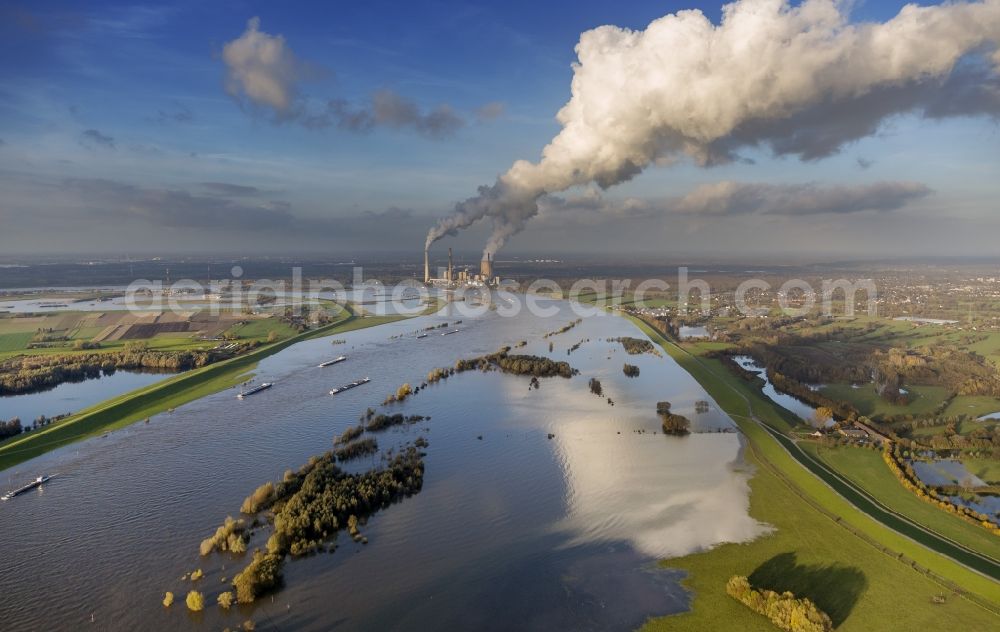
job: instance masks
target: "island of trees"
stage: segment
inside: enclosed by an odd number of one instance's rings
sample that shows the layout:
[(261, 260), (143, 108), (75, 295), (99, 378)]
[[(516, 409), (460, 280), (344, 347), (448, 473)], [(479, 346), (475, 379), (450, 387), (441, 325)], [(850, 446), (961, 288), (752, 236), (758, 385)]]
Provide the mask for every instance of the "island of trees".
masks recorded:
[(470, 370), (479, 370), (483, 371), (498, 370), (507, 373), (540, 377), (558, 376), (568, 378), (579, 372), (563, 361), (554, 361), (546, 357), (530, 355), (510, 355), (510, 347), (503, 347), (497, 352), (471, 359), (457, 361), (454, 368), (455, 372), (462, 372)]
[[(311, 459), (296, 472), (288, 471), (280, 483), (262, 485), (244, 501), (242, 511), (255, 517), (254, 525), (260, 520), (260, 512), (271, 510), (264, 518), (273, 528), (264, 550), (257, 549), (244, 569), (233, 578), (232, 584), (237, 603), (250, 603), (280, 585), (284, 560), (288, 556), (300, 556), (319, 551), (340, 531), (347, 529), (356, 540), (363, 541), (357, 526), (372, 514), (409, 495), (419, 492), (423, 479), (423, 454), (414, 446), (408, 446), (381, 467), (357, 474), (347, 473), (336, 466), (343, 450), (367, 451), (369, 444), (367, 439), (350, 442), (342, 448)], [(202, 542), (201, 549), (202, 556), (217, 550), (239, 554), (245, 551), (248, 537), (246, 520), (228, 518), (213, 536)]]
[(657, 414), (661, 417), (663, 433), (673, 435), (685, 435), (689, 434), (690, 422), (686, 417), (671, 412), (671, 403), (667, 401), (661, 401), (657, 403), (656, 410)]
[(638, 355), (646, 353), (655, 353), (655, 349), (651, 341), (647, 339), (642, 339), (631, 337), (620, 337), (607, 339), (611, 342), (617, 342), (621, 343), (625, 350), (630, 355)]
[(640, 374), (640, 370), (638, 366), (625, 363), (623, 369), (623, 373), (628, 377), (632, 378), (636, 377)]
[(589, 381), (589, 388), (592, 393), (599, 396), (603, 396), (603, 388), (600, 380), (592, 377)]

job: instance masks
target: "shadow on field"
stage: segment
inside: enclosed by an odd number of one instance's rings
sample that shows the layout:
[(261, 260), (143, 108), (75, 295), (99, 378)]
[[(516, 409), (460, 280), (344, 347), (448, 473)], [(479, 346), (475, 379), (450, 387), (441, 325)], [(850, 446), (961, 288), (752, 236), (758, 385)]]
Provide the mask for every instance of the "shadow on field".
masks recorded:
[(862, 571), (854, 567), (835, 565), (799, 565), (795, 552), (787, 552), (775, 556), (758, 567), (748, 578), (751, 586), (781, 592), (790, 591), (798, 598), (807, 597), (829, 616), (835, 626), (839, 626), (850, 614), (861, 595), (867, 587), (867, 579)]

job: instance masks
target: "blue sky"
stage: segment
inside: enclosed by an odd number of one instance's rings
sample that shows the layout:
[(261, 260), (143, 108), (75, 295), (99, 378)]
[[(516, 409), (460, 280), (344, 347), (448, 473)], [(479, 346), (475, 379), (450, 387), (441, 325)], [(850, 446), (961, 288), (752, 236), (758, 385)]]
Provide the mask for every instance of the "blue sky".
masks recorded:
[[(0, 12), (0, 200), (0, 254), (71, 251), (93, 253), (292, 251), (418, 250), (431, 223), (521, 158), (535, 160), (560, 127), (553, 116), (568, 101), (575, 47), (581, 32), (606, 23), (641, 30), (653, 19), (681, 9), (701, 9), (714, 23), (720, 19), (720, 2), (451, 2), (287, 3), (222, 1), (140, 5), (112, 2), (7, 4)], [(706, 169), (689, 162), (647, 169), (641, 176), (603, 192), (607, 199), (678, 197), (718, 181), (830, 185), (893, 181), (919, 182), (934, 192), (887, 213), (792, 217), (696, 218), (646, 214), (632, 222), (544, 220), (510, 241), (510, 252), (553, 251), (744, 253), (905, 254), (928, 236), (936, 236), (930, 254), (995, 253), (995, 245), (982, 232), (996, 229), (1000, 135), (994, 118), (957, 118), (934, 122), (905, 115), (886, 121), (877, 134), (848, 144), (832, 156), (812, 163), (750, 147), (737, 162)], [(261, 32), (281, 37), (310, 71), (295, 84), (302, 104), (314, 110), (333, 98), (359, 104), (385, 89), (425, 113), (445, 104), (460, 122), (455, 132), (435, 138), (405, 124), (354, 131), (332, 127), (312, 130), (226, 92), (222, 47), (241, 36), (250, 18), (259, 17)], [(897, 14), (902, 2), (857, 2), (851, 19), (883, 21)], [(488, 229), (478, 226), (448, 245), (476, 251)], [(281, 223), (284, 217), (298, 229), (259, 230), (251, 225)]]

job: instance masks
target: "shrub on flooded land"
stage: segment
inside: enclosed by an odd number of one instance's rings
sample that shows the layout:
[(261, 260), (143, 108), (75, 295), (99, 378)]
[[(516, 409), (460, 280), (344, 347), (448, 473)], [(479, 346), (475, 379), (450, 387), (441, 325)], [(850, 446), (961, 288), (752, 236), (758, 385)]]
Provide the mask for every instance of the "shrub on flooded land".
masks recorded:
[(406, 416), (401, 413), (396, 413), (391, 415), (381, 414), (376, 415), (369, 420), (365, 426), (365, 430), (371, 432), (378, 432), (394, 426), (405, 424), (412, 424), (422, 421), (426, 418), (421, 415), (416, 415)]
[(339, 445), (346, 444), (356, 439), (362, 435), (364, 431), (363, 425), (358, 425), (347, 428), (339, 437), (334, 440), (334, 446)]
[[(222, 526), (218, 527), (214, 535), (202, 541), (200, 548), (200, 552), (202, 556), (208, 555), (214, 550), (225, 551), (229, 550), (238, 553), (246, 551), (245, 544), (247, 536), (246, 531), (247, 527), (245, 521), (242, 519), (235, 520), (231, 517), (227, 517)], [(243, 545), (241, 550), (234, 550), (233, 546), (238, 539)]]
[(204, 598), (201, 592), (192, 590), (187, 594), (185, 602), (189, 610), (193, 612), (198, 612), (204, 610)]
[(273, 483), (267, 482), (259, 487), (249, 496), (244, 501), (241, 507), (241, 513), (248, 514), (254, 514), (268, 507), (274, 501), (275, 495), (275, 487)]
[(265, 554), (255, 550), (253, 558), (246, 568), (234, 577), (233, 583), (236, 593), (236, 598), (239, 603), (252, 603), (255, 599), (276, 587), (280, 580), (281, 556), (269, 553)]
[(428, 373), (427, 380), (428, 383), (434, 383), (446, 378), (450, 376), (449, 375), (454, 373), (454, 369), (442, 368), (436, 368)]
[(407, 397), (413, 393), (413, 389), (409, 383), (405, 383), (401, 386), (400, 386), (394, 394), (390, 394), (383, 403), (385, 405), (396, 402), (403, 402)]
[(578, 318), (567, 325), (555, 331), (544, 334), (543, 338), (547, 338), (567, 332), (578, 324), (582, 322), (582, 319)]
[(354, 441), (336, 449), (334, 453), (338, 462), (345, 462), (359, 457), (376, 453), (378, 449), (376, 438), (370, 437), (365, 439)]
[(633, 365), (625, 363), (623, 368), (623, 372), (626, 376), (631, 378), (636, 377), (640, 374), (640, 370), (638, 366)]

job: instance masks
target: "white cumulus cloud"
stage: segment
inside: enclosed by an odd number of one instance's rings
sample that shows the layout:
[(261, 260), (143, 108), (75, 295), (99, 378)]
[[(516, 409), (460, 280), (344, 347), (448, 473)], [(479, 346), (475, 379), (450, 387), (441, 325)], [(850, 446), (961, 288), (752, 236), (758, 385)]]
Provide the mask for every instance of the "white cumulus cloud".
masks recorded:
[(255, 16), (248, 21), (246, 30), (240, 37), (227, 43), (223, 49), (222, 57), (227, 69), (225, 84), (227, 91), (237, 99), (247, 99), (253, 103), (271, 108), (278, 117), (289, 116), (297, 98), (296, 83), (308, 74), (307, 66), (298, 60), (281, 35), (270, 35), (259, 30), (260, 20)]

